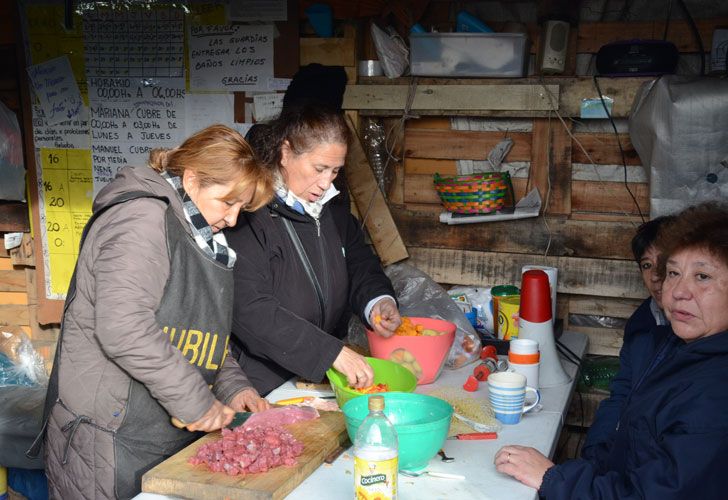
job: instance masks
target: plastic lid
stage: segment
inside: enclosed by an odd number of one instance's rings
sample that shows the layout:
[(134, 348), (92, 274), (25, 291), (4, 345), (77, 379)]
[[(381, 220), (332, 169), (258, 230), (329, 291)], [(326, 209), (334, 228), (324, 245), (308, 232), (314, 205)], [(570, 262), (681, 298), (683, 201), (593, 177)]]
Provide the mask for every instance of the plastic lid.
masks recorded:
[(368, 400), (368, 407), (369, 411), (383, 411), (385, 404), (383, 396), (379, 395), (375, 396), (370, 396)]
[(496, 296), (505, 296), (518, 295), (519, 291), (518, 287), (511, 285), (500, 285), (494, 286), (491, 290), (491, 295)]

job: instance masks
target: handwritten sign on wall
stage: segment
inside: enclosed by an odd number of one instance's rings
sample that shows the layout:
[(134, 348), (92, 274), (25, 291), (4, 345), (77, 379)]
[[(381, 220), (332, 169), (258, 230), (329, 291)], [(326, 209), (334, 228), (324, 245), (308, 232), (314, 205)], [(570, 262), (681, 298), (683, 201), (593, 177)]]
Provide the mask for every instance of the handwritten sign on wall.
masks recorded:
[(40, 218), (46, 274), (45, 278), (46, 294), (49, 299), (64, 299), (75, 266), (82, 231), (92, 211), (92, 196), (93, 192), (90, 151), (79, 149), (51, 149), (41, 148), (39, 153), (41, 176), (38, 180), (38, 190), (40, 197)]
[(222, 91), (268, 91), (268, 80), (273, 77), (273, 25), (192, 25), (189, 31), (189, 69), (191, 90)]
[(180, 144), (184, 138), (185, 91), (183, 78), (157, 78), (146, 81), (138, 78), (111, 78), (93, 77), (88, 79), (90, 109), (91, 139), (94, 189), (95, 193), (114, 178), (119, 169), (128, 165), (145, 165), (152, 148), (172, 148)]
[(68, 59), (66, 55), (29, 67), (28, 72), (33, 88), (43, 110), (45, 122), (51, 125), (74, 119), (82, 115), (85, 110), (82, 99)]

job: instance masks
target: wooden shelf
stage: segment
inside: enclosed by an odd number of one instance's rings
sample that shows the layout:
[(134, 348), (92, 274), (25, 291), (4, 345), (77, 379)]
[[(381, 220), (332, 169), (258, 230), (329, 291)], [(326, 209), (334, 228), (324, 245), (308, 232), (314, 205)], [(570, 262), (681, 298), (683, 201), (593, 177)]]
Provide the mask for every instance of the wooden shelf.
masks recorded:
[[(502, 117), (544, 117), (549, 115), (555, 107), (562, 116), (576, 117), (580, 115), (580, 108), (583, 98), (599, 98), (592, 77), (561, 77), (505, 79), (458, 79), (421, 77), (390, 79), (383, 77), (362, 77), (359, 84), (347, 86), (343, 104), (344, 109), (358, 110), (363, 115), (387, 116), (401, 115), (406, 103), (411, 82), (417, 82), (411, 87), (415, 93), (411, 108), (413, 114), (434, 116), (451, 116), (456, 115)], [(623, 77), (619, 78), (599, 77), (599, 83), (604, 96), (614, 99), (613, 116), (618, 118), (627, 117), (640, 86), (655, 79), (651, 77)], [(551, 101), (547, 93), (551, 91)]]

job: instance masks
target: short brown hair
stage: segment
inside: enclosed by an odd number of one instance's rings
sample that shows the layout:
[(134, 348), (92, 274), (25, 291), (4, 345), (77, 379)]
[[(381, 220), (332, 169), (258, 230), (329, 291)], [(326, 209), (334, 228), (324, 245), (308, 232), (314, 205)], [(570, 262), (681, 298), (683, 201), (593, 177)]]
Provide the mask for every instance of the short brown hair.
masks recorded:
[(674, 219), (661, 227), (656, 244), (661, 253), (657, 272), (664, 278), (665, 274), (665, 263), (669, 257), (680, 251), (688, 249), (703, 249), (722, 261), (724, 265), (728, 268), (728, 206), (725, 202), (711, 201), (690, 207), (677, 214)]
[(226, 201), (233, 200), (250, 187), (254, 186), (254, 193), (250, 203), (244, 207), (245, 210), (254, 211), (268, 203), (273, 196), (272, 177), (270, 170), (258, 162), (250, 146), (238, 132), (224, 125), (212, 125), (193, 134), (178, 147), (173, 149), (155, 149), (150, 152), (149, 166), (159, 172), (165, 171), (180, 177), (188, 170), (196, 174), (202, 187), (218, 184), (225, 184), (237, 178), (237, 184), (225, 197)]

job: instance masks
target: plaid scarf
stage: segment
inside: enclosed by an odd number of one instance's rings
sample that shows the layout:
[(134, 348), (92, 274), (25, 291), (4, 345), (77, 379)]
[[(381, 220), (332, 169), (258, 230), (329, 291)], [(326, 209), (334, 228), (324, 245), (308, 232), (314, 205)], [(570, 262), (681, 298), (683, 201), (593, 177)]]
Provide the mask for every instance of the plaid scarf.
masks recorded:
[(222, 232), (213, 233), (212, 229), (184, 189), (180, 177), (162, 171), (161, 175), (177, 192), (182, 201), (185, 218), (189, 224), (195, 241), (198, 246), (205, 254), (229, 268), (233, 267), (236, 260), (236, 255), (235, 251), (227, 246), (226, 238)]

